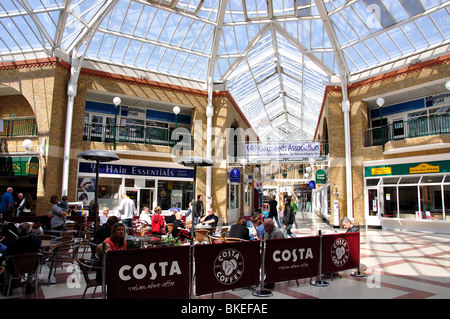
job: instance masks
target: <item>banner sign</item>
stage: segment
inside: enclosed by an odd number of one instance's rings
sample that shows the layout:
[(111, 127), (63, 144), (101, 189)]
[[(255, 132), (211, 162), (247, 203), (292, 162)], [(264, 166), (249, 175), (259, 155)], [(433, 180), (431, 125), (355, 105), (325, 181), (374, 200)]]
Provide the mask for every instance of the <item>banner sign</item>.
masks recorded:
[[(180, 178), (193, 178), (193, 169), (186, 168), (154, 167), (150, 167), (132, 165), (110, 164), (99, 164), (99, 174), (127, 175), (138, 176), (157, 177)], [(79, 162), (79, 173), (96, 173), (96, 163), (86, 162)]]
[(354, 232), (350, 233), (341, 233), (337, 234), (323, 235), (322, 242), (322, 273), (327, 274), (337, 272), (348, 269), (357, 269), (359, 265), (359, 254), (360, 236), (359, 232)]
[(150, 249), (132, 249), (120, 251), (111, 251), (107, 253), (106, 266), (107, 299), (159, 299), (174, 298), (178, 299), (189, 298), (189, 246), (180, 246), (178, 247), (152, 248)]
[(236, 168), (235, 168), (230, 171), (229, 180), (230, 183), (240, 183), (241, 175), (240, 170)]
[(257, 285), (259, 281), (260, 267), (260, 241), (249, 241), (243, 242), (223, 244), (195, 245), (195, 251), (196, 295), (201, 295), (221, 291)]
[(267, 282), (275, 282), (317, 276), (319, 267), (319, 262), (320, 242), (319, 237), (307, 237), (272, 240), (266, 240), (265, 272)]
[(303, 142), (299, 143), (250, 143), (245, 145), (246, 151), (246, 158), (268, 159), (272, 159), (272, 160), (285, 158), (294, 159), (300, 159), (312, 157), (320, 157), (320, 142)]

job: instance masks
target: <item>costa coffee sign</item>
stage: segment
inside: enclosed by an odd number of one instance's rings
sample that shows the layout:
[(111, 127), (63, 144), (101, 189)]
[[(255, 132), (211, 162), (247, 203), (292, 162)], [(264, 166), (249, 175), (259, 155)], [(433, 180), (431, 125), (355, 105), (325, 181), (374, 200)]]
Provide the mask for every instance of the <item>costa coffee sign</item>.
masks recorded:
[(159, 299), (172, 298), (180, 299), (189, 297), (189, 246), (176, 247), (126, 250), (124, 251), (112, 251), (107, 253), (107, 262), (106, 266), (107, 282), (107, 295), (108, 299), (147, 299), (155, 298)]
[(322, 263), (322, 274), (336, 272), (347, 269), (354, 269), (358, 268), (359, 262), (359, 244), (360, 234), (357, 232), (353, 233), (330, 234), (323, 236)]
[(275, 240), (266, 240), (266, 266), (265, 268), (266, 278), (268, 282), (274, 282), (311, 277), (317, 275), (319, 264), (319, 246), (320, 244), (319, 237), (304, 237), (300, 238), (294, 238)]
[(256, 285), (259, 281), (260, 257), (260, 243), (256, 241), (225, 244), (197, 245), (195, 247), (196, 290), (196, 294), (200, 295), (220, 291)]

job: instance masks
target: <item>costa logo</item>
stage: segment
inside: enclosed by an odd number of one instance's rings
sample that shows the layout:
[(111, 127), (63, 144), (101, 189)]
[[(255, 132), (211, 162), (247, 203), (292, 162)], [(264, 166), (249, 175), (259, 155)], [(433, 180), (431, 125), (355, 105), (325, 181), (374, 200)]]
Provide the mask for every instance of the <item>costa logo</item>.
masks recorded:
[(228, 285), (232, 284), (238, 281), (242, 275), (244, 270), (244, 261), (243, 257), (240, 252), (234, 249), (230, 248), (222, 251), (216, 258), (214, 264), (214, 273), (216, 278), (219, 282), (223, 284)]
[(338, 238), (333, 244), (331, 250), (331, 259), (335, 266), (340, 267), (344, 266), (347, 262), (349, 259), (350, 250), (349, 249), (349, 245), (347, 241), (343, 238)]

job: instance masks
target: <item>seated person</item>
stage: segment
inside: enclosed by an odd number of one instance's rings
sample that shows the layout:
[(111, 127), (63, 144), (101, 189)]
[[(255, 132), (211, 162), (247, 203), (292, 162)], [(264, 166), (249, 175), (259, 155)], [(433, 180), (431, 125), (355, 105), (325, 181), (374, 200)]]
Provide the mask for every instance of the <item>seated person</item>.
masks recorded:
[[(28, 253), (39, 253), (41, 246), (41, 240), (31, 235), (32, 228), (31, 224), (27, 222), (22, 222), (18, 228), (18, 232), (20, 237), (10, 242), (7, 247), (5, 252), (5, 256), (9, 256)], [(5, 264), (6, 266), (4, 276), (5, 287), (9, 281), (10, 276), (14, 273), (14, 267), (11, 259), (7, 259)], [(31, 293), (34, 289), (32, 286), (31, 280), (27, 280), (26, 293)], [(35, 270), (39, 264), (35, 263)], [(11, 287), (10, 293), (12, 293), (13, 287)], [(8, 291), (4, 288), (4, 292)]]
[(263, 235), (265, 234), (265, 232), (263, 222), (261, 216), (255, 215), (252, 218), (252, 222), (256, 230), (256, 238), (257, 240), (261, 240)]
[(206, 215), (200, 219), (200, 222), (213, 228), (216, 227), (217, 227), (218, 222), (218, 218), (215, 214), (214, 216), (214, 210), (211, 208), (209, 208), (207, 214), (208, 215)]
[(244, 217), (239, 217), (236, 222), (236, 223), (231, 226), (229, 233), (229, 237), (238, 238), (245, 240), (250, 240), (249, 231), (248, 227), (247, 229), (246, 221)]
[(180, 241), (184, 242), (186, 239), (190, 239), (190, 235), (188, 230), (185, 227), (181, 220), (182, 213), (181, 212), (177, 212), (175, 215), (176, 218), (174, 222), (173, 221), (172, 236), (175, 237), (179, 237)]
[(139, 222), (143, 223), (144, 224), (151, 225), (151, 212), (149, 207), (148, 206), (144, 206), (142, 211), (139, 217)]
[(40, 235), (44, 235), (44, 232), (42, 228), (42, 222), (41, 218), (37, 218), (32, 224), (31, 233), (31, 235), (36, 236)]
[(124, 224), (120, 223), (116, 223), (111, 231), (111, 235), (103, 241), (106, 243), (106, 251), (126, 250), (127, 243), (125, 239), (125, 228)]
[(164, 235), (166, 233), (165, 228), (165, 223), (164, 219), (161, 214), (162, 212), (161, 208), (158, 205), (154, 210), (154, 214), (152, 217), (152, 234), (158, 236)]
[(105, 224), (104, 224), (98, 228), (94, 235), (94, 240), (92, 241), (96, 244), (99, 244), (103, 242), (106, 238), (110, 237), (111, 233), (112, 228), (113, 230), (114, 225), (118, 223), (119, 221), (117, 217), (115, 216), (110, 216)]

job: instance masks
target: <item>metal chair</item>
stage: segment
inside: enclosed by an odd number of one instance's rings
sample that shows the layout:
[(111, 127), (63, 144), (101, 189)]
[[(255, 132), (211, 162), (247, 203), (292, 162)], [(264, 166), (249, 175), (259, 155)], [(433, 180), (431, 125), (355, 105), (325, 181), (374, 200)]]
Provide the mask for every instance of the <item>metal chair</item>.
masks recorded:
[(238, 238), (229, 237), (225, 237), (225, 239), (224, 237), (225, 243), (238, 242), (244, 241), (242, 239)]
[[(102, 271), (102, 267), (96, 266), (95, 265), (97, 261), (88, 259), (81, 258), (77, 258), (77, 263), (78, 263), (83, 274), (84, 279), (86, 283), (86, 286), (83, 295), (82, 299), (84, 299), (86, 293), (88, 288), (94, 287), (94, 290), (91, 298), (93, 298), (96, 291), (97, 286), (101, 286), (102, 282), (97, 280), (98, 276), (97, 278), (97, 272)], [(96, 272), (96, 277), (91, 279), (90, 275), (92, 272)]]
[(49, 286), (52, 273), (55, 277), (56, 271), (55, 263), (61, 263), (61, 268), (64, 263), (70, 263), (73, 265), (75, 260), (78, 256), (78, 252), (81, 244), (66, 243), (68, 244), (62, 244), (56, 247), (53, 254), (50, 258), (51, 262), (47, 285)]
[(30, 278), (34, 280), (35, 298), (37, 298), (38, 290), (38, 284), (37, 263), (41, 253), (26, 253), (24, 254), (20, 254), (8, 256), (11, 260), (14, 270), (9, 279), (8, 288), (6, 299), (10, 294), (11, 287), (13, 279), (24, 279), (28, 281)]

